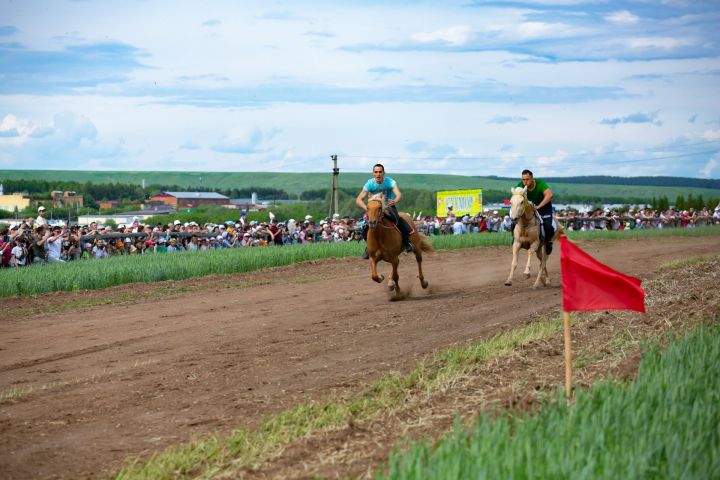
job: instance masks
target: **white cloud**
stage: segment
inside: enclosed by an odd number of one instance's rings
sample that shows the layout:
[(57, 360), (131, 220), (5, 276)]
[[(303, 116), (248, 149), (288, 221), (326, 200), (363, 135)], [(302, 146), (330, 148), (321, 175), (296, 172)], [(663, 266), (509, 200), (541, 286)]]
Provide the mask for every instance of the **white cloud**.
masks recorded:
[(707, 130), (702, 134), (702, 138), (706, 140), (720, 140), (720, 130)]
[(611, 23), (619, 25), (633, 25), (639, 22), (639, 17), (626, 10), (618, 11), (609, 14), (604, 17), (605, 20)]
[(440, 42), (455, 46), (461, 46), (468, 42), (473, 37), (473, 31), (470, 27), (464, 26), (456, 26), (429, 32), (422, 32), (411, 35), (411, 39), (420, 43), (433, 43)]
[(691, 46), (694, 44), (693, 40), (685, 38), (665, 37), (633, 37), (620, 40), (627, 48), (640, 50), (657, 49), (672, 50), (682, 47)]
[(720, 163), (720, 154), (717, 154), (709, 160), (699, 172), (703, 177), (707, 178), (711, 178), (713, 172)]

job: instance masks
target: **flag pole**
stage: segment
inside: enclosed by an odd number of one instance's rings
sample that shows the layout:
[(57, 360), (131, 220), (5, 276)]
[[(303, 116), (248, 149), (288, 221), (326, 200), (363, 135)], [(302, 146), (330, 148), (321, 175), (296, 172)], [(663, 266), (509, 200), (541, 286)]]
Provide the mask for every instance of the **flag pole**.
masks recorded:
[(564, 334), (565, 366), (565, 394), (567, 398), (571, 398), (572, 388), (572, 358), (571, 341), (570, 318), (569, 312), (563, 311)]

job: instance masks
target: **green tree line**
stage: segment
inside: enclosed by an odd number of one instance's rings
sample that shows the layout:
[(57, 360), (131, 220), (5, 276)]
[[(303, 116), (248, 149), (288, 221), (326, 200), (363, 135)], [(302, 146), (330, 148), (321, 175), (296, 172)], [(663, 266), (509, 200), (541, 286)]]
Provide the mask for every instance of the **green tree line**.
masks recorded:
[[(542, 179), (550, 183), (582, 184), (622, 185), (639, 186), (681, 187), (720, 189), (720, 179), (706, 179), (686, 177), (656, 176), (623, 177), (613, 176), (585, 176), (563, 177), (544, 177), (543, 175)], [(513, 178), (509, 178), (493, 176), (477, 177), (478, 178), (487, 178), (505, 180), (512, 182), (517, 180)]]

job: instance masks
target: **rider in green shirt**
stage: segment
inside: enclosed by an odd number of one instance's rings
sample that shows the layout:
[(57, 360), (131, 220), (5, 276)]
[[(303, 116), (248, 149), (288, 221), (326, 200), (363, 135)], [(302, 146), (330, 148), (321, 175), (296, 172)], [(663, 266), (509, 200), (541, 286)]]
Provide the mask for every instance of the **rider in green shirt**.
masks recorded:
[(545, 248), (548, 256), (552, 251), (552, 239), (555, 232), (552, 223), (552, 202), (553, 194), (546, 182), (540, 179), (535, 179), (532, 172), (528, 169), (522, 170), (522, 179), (515, 187), (527, 187), (527, 198), (532, 202), (533, 206), (542, 218), (545, 242)]

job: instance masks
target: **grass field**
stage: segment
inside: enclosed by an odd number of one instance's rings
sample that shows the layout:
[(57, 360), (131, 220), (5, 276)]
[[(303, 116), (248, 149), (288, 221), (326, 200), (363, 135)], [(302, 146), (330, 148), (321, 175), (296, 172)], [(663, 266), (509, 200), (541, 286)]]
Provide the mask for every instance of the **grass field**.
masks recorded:
[[(61, 180), (100, 183), (122, 183), (141, 184), (144, 179), (146, 185), (157, 184), (214, 189), (261, 187), (281, 188), (291, 194), (317, 189), (330, 189), (332, 184), (332, 173), (326, 173), (229, 172), (143, 172), (121, 171), (56, 171), (34, 170), (0, 170), (0, 179), (16, 179)], [(558, 199), (565, 195), (578, 195), (598, 197), (630, 198), (637, 197), (650, 199), (664, 195), (672, 201), (679, 195), (702, 195), (705, 199), (720, 196), (718, 189), (679, 187), (664, 187), (588, 184), (576, 184), (553, 182), (551, 186)], [(436, 191), (445, 190), (482, 188), (488, 190), (508, 191), (512, 185), (511, 181), (494, 178), (483, 178), (452, 175), (395, 174), (388, 170), (388, 175), (397, 180), (403, 188)], [(359, 190), (366, 180), (371, 177), (370, 173), (341, 172), (339, 179), (340, 187)]]
[(720, 397), (720, 325), (700, 326), (682, 338), (675, 339), (664, 353), (656, 343), (646, 349), (636, 382), (627, 386), (611, 380), (597, 383), (588, 392), (578, 391), (574, 404), (564, 401), (561, 393), (531, 418), (502, 415), (495, 418), (483, 415), (476, 424), (466, 428), (459, 424), (436, 445), (419, 442), (403, 453), (391, 455), (388, 468), (376, 478), (391, 480), (411, 479), (520, 478), (639, 478), (698, 479), (715, 478), (720, 470)]
[[(340, 243), (299, 245), (279, 247), (227, 249), (218, 250), (135, 256), (118, 256), (100, 260), (87, 260), (0, 270), (0, 297), (8, 297), (39, 294), (57, 291), (91, 290), (136, 282), (153, 282), (167, 280), (175, 280), (212, 275), (255, 271), (264, 268), (283, 266), (305, 261), (336, 257), (361, 256), (365, 243), (341, 242)], [(625, 238), (649, 238), (663, 236), (693, 236), (720, 235), (720, 228), (709, 227), (705, 228), (583, 232), (569, 232), (569, 239), (595, 240)], [(508, 233), (488, 234), (447, 235), (432, 237), (434, 249), (451, 249), (510, 245), (511, 237)]]

